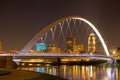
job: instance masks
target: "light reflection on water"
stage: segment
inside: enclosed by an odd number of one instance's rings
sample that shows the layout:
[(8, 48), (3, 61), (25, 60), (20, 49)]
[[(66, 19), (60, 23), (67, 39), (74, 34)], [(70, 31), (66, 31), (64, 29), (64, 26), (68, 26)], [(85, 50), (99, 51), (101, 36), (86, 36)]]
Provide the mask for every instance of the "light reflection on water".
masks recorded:
[(64, 78), (68, 78), (70, 80), (120, 80), (120, 68), (117, 67), (117, 68), (113, 66), (103, 67), (105, 66), (88, 66), (72, 65), (68, 66), (70, 65), (63, 65), (61, 66), (48, 66), (32, 67), (27, 67), (17, 68), (19, 69), (33, 71), (39, 72), (46, 73), (59, 76)]

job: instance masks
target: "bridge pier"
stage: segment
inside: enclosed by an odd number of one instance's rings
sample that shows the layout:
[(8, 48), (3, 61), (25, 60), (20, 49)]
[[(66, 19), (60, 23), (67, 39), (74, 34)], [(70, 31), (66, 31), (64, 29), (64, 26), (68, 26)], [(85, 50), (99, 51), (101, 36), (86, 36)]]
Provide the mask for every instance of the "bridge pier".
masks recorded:
[(10, 68), (9, 69), (13, 68), (13, 56), (7, 56), (6, 61), (7, 59), (6, 64), (6, 68)]
[(0, 68), (5, 68), (12, 69), (17, 67), (17, 65), (13, 60), (13, 56), (0, 56)]

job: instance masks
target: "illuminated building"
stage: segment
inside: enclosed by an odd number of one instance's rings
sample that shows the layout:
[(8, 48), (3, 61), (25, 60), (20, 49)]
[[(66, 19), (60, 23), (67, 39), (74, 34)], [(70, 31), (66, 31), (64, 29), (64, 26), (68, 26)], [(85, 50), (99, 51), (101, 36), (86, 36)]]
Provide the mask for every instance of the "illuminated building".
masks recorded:
[(57, 53), (59, 52), (59, 48), (58, 48), (53, 44), (51, 45), (49, 45), (48, 48), (48, 52)]
[(0, 40), (0, 54), (2, 54), (6, 52), (2, 51), (2, 42)]
[(0, 40), (0, 51), (2, 51), (2, 42)]
[(8, 50), (8, 53), (18, 53), (19, 51), (15, 49), (10, 49), (12, 50)]
[(94, 33), (91, 33), (88, 38), (88, 52), (90, 53), (94, 53), (96, 50), (96, 37)]
[(80, 44), (76, 44), (76, 38), (72, 36), (69, 36), (67, 40), (67, 52), (72, 53), (79, 53), (83, 51), (84, 51), (84, 45)]
[(117, 58), (115, 59), (120, 60), (120, 47), (116, 47), (118, 48), (115, 48), (111, 50), (110, 49), (111, 56)]
[(67, 40), (67, 51), (69, 52), (73, 52), (73, 45), (76, 44), (75, 41), (76, 40), (75, 37), (71, 36), (69, 36)]
[(35, 45), (35, 49), (33, 51), (32, 49), (28, 51), (30, 52), (28, 53), (33, 53), (31, 54), (36, 53), (44, 53), (47, 49), (47, 47), (45, 43), (38, 43)]
[(46, 44), (44, 43), (37, 43), (36, 46), (36, 51), (45, 50), (47, 49)]
[(75, 45), (77, 44), (73, 45), (73, 53), (79, 53), (83, 51), (84, 51), (84, 45)]

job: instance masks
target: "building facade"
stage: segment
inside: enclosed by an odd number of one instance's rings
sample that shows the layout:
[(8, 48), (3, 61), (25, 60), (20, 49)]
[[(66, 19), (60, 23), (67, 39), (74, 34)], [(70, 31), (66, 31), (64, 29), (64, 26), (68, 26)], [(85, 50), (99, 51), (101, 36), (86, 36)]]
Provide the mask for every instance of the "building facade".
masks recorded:
[(92, 34), (89, 34), (88, 41), (88, 52), (90, 53), (94, 53), (96, 50), (96, 35), (94, 33), (90, 33)]

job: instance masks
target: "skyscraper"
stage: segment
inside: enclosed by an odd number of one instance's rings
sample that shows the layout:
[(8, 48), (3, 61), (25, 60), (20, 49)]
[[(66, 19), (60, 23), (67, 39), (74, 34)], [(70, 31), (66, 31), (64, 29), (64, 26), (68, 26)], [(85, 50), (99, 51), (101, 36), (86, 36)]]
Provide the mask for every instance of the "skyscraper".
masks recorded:
[(74, 41), (76, 41), (75, 37), (71, 36), (70, 35), (67, 39), (67, 51), (69, 52), (73, 52), (73, 45), (77, 43)]
[(88, 52), (90, 53), (94, 53), (96, 50), (96, 37), (94, 33), (91, 33), (88, 38)]
[(2, 51), (2, 42), (0, 40), (0, 51)]

